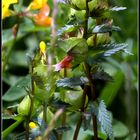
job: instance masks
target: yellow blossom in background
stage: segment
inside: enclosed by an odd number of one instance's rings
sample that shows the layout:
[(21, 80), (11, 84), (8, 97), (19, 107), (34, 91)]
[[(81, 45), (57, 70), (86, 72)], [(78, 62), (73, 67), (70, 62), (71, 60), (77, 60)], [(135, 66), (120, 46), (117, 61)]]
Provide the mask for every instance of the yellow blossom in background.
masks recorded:
[(42, 64), (46, 64), (47, 61), (45, 60), (47, 59), (46, 56), (46, 45), (44, 41), (41, 41), (39, 45), (40, 50), (41, 60)]
[(2, 19), (3, 19), (11, 15), (9, 8), (10, 5), (18, 2), (18, 0), (2, 0)]
[(33, 0), (33, 2), (31, 2), (27, 9), (30, 10), (30, 9), (34, 10), (41, 9), (44, 4), (46, 4), (47, 0)]
[(37, 126), (34, 122), (30, 122), (29, 125), (30, 128), (33, 129), (37, 127)]
[(46, 45), (44, 41), (41, 41), (39, 45), (40, 49), (40, 53), (43, 54), (47, 53), (46, 52)]

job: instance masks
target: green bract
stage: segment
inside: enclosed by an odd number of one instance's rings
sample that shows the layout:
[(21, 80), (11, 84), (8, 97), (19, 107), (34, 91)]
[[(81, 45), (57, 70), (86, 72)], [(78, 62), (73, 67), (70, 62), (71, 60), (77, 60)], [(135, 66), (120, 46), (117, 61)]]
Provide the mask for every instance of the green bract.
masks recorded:
[(25, 115), (26, 117), (29, 113), (31, 104), (31, 100), (28, 94), (27, 96), (25, 96), (19, 105), (17, 109), (17, 112), (21, 115)]
[[(87, 39), (87, 43), (89, 46), (97, 46), (97, 45), (106, 44), (109, 43), (111, 41), (111, 38), (110, 38), (109, 33), (98, 33), (97, 35), (94, 34), (94, 35), (93, 35)], [(95, 42), (95, 39), (96, 39), (96, 42)], [(96, 43), (96, 44), (95, 44)]]

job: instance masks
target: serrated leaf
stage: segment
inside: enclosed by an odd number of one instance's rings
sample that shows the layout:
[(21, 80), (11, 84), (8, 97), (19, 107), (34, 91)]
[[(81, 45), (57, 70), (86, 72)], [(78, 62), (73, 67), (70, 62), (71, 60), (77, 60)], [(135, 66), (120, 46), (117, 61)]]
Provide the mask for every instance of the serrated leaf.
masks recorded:
[(103, 55), (105, 56), (109, 56), (117, 52), (126, 48), (127, 46), (127, 44), (123, 43), (119, 43), (121, 44), (112, 44), (110, 47), (112, 46), (113, 48), (109, 50), (105, 51)]
[(75, 31), (78, 27), (79, 26), (70, 25), (66, 25), (66, 26), (58, 30), (57, 35), (59, 36), (64, 34), (65, 33)]
[(116, 26), (111, 26), (107, 24), (101, 24), (103, 25), (99, 25), (95, 26), (95, 27), (92, 32), (95, 33), (104, 33), (114, 31), (120, 31), (121, 30), (120, 27)]
[(57, 81), (57, 86), (60, 87), (69, 87), (82, 85), (88, 82), (88, 79), (85, 77), (74, 77), (72, 78), (67, 78), (61, 79)]
[(55, 108), (64, 108), (72, 106), (70, 104), (60, 100), (61, 99), (55, 99), (49, 103)]
[(89, 104), (91, 114), (93, 114), (97, 116), (97, 120), (99, 125), (101, 126), (101, 130), (106, 133), (111, 140), (114, 140), (112, 125), (112, 118), (108, 112), (104, 103), (103, 100), (99, 100), (99, 98), (97, 101), (91, 102)]
[(125, 49), (128, 45), (124, 43), (118, 43), (120, 44), (113, 43), (109, 43), (111, 44), (100, 45), (97, 47), (92, 47), (88, 53), (87, 61), (89, 65), (91, 65), (101, 62), (105, 60), (105, 57), (107, 57), (117, 53), (118, 52), (122, 50), (125, 51)]
[(101, 125), (101, 127), (103, 130), (104, 131), (105, 131), (107, 135), (108, 135), (111, 140), (114, 140), (113, 134), (112, 123), (112, 119), (108, 113), (107, 109), (106, 108), (105, 104), (102, 99), (99, 103), (98, 112), (97, 118)]
[(93, 75), (93, 79), (95, 79), (96, 81), (96, 79), (100, 80), (109, 81), (113, 81), (113, 79), (109, 74), (102, 70), (99, 71), (98, 71), (94, 74)]
[(111, 7), (110, 11), (118, 11), (128, 9), (125, 7), (118, 7), (116, 6), (112, 8)]
[(25, 90), (26, 87), (31, 87), (31, 79), (30, 75), (28, 75), (18, 80), (14, 86), (13, 86), (9, 89), (8, 90), (3, 96), (2, 99), (5, 101), (14, 101), (19, 99), (25, 96), (26, 94), (27, 96), (27, 92)]

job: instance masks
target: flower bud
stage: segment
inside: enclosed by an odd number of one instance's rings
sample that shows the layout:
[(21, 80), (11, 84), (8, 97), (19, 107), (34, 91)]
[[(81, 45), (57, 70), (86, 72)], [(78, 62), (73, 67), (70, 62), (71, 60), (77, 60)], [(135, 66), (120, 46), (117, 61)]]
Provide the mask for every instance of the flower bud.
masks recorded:
[(27, 116), (29, 113), (31, 104), (31, 100), (28, 94), (27, 96), (25, 96), (23, 100), (22, 100), (17, 109), (17, 111), (19, 114)]

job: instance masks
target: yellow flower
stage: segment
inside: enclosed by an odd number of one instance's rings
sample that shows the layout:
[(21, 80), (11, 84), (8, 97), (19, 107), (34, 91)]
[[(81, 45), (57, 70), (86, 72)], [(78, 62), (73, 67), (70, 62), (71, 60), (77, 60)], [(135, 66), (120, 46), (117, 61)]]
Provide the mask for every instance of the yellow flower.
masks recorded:
[(42, 64), (46, 64), (47, 63), (46, 59), (47, 61), (46, 54), (46, 45), (44, 41), (41, 41), (39, 45), (40, 49), (41, 60)]
[(10, 5), (18, 2), (18, 0), (2, 0), (2, 19), (3, 19), (11, 15), (9, 8)]
[(48, 1), (46, 0), (33, 0), (33, 2), (31, 2), (27, 9), (30, 10), (30, 9), (34, 10), (41, 9), (43, 5)]
[(44, 41), (41, 41), (39, 45), (40, 49), (40, 53), (43, 54), (47, 53), (46, 52), (46, 45)]
[(30, 122), (29, 125), (30, 128), (33, 129), (37, 127), (37, 126), (34, 122)]

